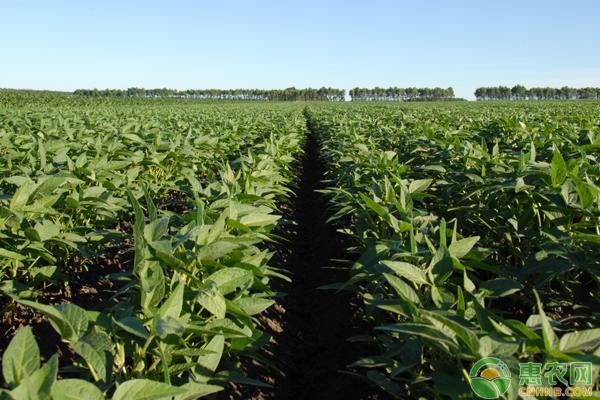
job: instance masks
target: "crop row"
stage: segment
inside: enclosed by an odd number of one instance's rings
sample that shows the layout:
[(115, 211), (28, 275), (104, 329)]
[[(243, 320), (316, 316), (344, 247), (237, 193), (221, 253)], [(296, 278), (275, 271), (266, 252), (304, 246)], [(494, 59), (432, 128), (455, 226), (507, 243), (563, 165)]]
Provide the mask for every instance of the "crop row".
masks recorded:
[(375, 333), (351, 339), (376, 343), (381, 352), (350, 365), (367, 369), (364, 378), (398, 397), (457, 398), (471, 397), (469, 367), (487, 356), (503, 360), (513, 377), (505, 398), (518, 398), (520, 363), (592, 363), (593, 385), (598, 386), (600, 331), (598, 293), (600, 282), (600, 197), (599, 130), (596, 103), (530, 106), (526, 105), (409, 107), (367, 105), (350, 107), (310, 106), (307, 114), (310, 123), (324, 144), (324, 157), (330, 166), (328, 195), (332, 204), (330, 221), (336, 221), (353, 242), (349, 250), (349, 280), (326, 288), (355, 291), (364, 299), (365, 317), (375, 324)]
[[(41, 367), (39, 350), (29, 326), (19, 330), (2, 356), (3, 376), (10, 390), (0, 390), (1, 398), (97, 398), (195, 398), (222, 390), (228, 381), (261, 385), (243, 375), (236, 368), (238, 357), (252, 357), (268, 365), (272, 364), (255, 352), (271, 339), (259, 329), (254, 315), (272, 305), (276, 296), (268, 287), (271, 278), (290, 279), (267, 264), (272, 254), (265, 250), (265, 242), (278, 239), (272, 231), (281, 221), (275, 203), (286, 199), (293, 160), (300, 154), (305, 135), (305, 121), (298, 106), (274, 107), (125, 107), (4, 110), (0, 115), (0, 256), (2, 305), (5, 311), (17, 312), (17, 303), (43, 313), (78, 357), (72, 365), (60, 365), (56, 354)], [(96, 267), (93, 261), (115, 246), (134, 253), (129, 270), (110, 276), (119, 286), (112, 296), (90, 311), (70, 303), (49, 305), (34, 301), (47, 285), (66, 286), (72, 271)], [(132, 232), (123, 227), (125, 221), (132, 221)], [(125, 246), (127, 238), (133, 242), (131, 249)]]

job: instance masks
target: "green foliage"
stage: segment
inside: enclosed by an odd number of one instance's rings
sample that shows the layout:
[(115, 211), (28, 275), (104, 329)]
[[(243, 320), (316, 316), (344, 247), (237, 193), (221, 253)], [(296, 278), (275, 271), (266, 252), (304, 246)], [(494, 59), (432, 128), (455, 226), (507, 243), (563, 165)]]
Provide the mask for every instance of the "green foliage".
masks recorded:
[[(309, 106), (306, 115), (324, 144), (324, 157), (330, 165), (327, 194), (331, 203), (331, 214), (351, 240), (348, 282), (330, 287), (352, 289), (364, 299), (366, 317), (376, 326), (371, 338), (355, 338), (378, 343), (381, 352), (349, 366), (367, 368), (366, 379), (397, 397), (438, 398), (442, 395), (458, 398), (473, 396), (467, 372), (468, 365), (490, 355), (505, 360), (514, 377), (519, 375), (519, 362), (590, 361), (594, 363), (595, 383), (598, 379), (598, 314), (600, 217), (597, 103), (559, 104), (553, 105), (439, 105), (433, 108), (419, 105), (383, 105)], [(517, 398), (518, 382), (513, 384), (505, 397)], [(576, 351), (566, 343), (585, 341)]]
[[(267, 265), (272, 254), (262, 250), (265, 242), (277, 239), (273, 232), (281, 218), (275, 203), (286, 200), (292, 175), (292, 163), (301, 152), (306, 126), (299, 106), (195, 107), (167, 107), (78, 109), (68, 108), (39, 110), (7, 109), (0, 113), (0, 139), (3, 145), (0, 175), (0, 262), (3, 274), (0, 287), (5, 303), (18, 302), (44, 314), (78, 358), (64, 371), (78, 378), (56, 381), (58, 367), (56, 357), (40, 368), (38, 348), (29, 327), (20, 330), (3, 356), (3, 374), (11, 389), (4, 394), (13, 398), (162, 398), (193, 399), (221, 390), (230, 380), (247, 384), (262, 384), (245, 377), (238, 369), (239, 357), (263, 358), (255, 353), (270, 340), (252, 316), (273, 304), (268, 284), (273, 277), (289, 278)], [(68, 283), (67, 266), (72, 266), (75, 258), (83, 259), (101, 255), (108, 246), (118, 245), (123, 238), (133, 240), (135, 254), (131, 270), (113, 277), (123, 283), (110, 302), (103, 302), (93, 312), (69, 303), (52, 306), (36, 302), (35, 295), (45, 284), (63, 285)], [(122, 221), (133, 221), (133, 232), (130, 236), (120, 228)]]

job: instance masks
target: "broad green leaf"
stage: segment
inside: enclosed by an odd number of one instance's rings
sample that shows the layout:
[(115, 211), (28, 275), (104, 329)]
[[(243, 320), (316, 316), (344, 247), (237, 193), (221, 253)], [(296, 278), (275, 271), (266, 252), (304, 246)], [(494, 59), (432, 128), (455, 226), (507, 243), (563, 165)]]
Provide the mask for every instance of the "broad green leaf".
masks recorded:
[(251, 281), (253, 276), (252, 272), (241, 268), (233, 267), (235, 268), (227, 268), (219, 270), (209, 276), (207, 280), (213, 280), (217, 285), (222, 295), (226, 295), (234, 291), (239, 287), (243, 288)]
[(157, 211), (155, 206), (148, 192), (146, 185), (142, 182), (141, 181), (141, 185), (144, 193), (144, 198), (145, 196), (148, 212), (149, 218), (151, 222), (151, 223), (157, 220)]
[(409, 187), (409, 191), (411, 194), (416, 193), (420, 193), (427, 189), (430, 185), (433, 180), (434, 179), (423, 179), (419, 180), (415, 180), (411, 182)]
[(385, 278), (404, 300), (409, 301), (417, 305), (421, 304), (420, 298), (413, 288), (411, 287), (401, 279), (386, 273), (382, 273)]
[(437, 372), (432, 374), (433, 382), (435, 386), (440, 393), (445, 395), (454, 400), (461, 400), (467, 398), (479, 398), (472, 394), (472, 389), (468, 384), (463, 381), (449, 375), (442, 373)]
[(150, 337), (147, 330), (139, 319), (135, 317), (126, 317), (115, 321), (116, 324), (123, 329), (128, 332), (147, 340)]
[(561, 351), (581, 350), (590, 349), (594, 349), (600, 345), (600, 328), (593, 329), (588, 329), (580, 331), (566, 333), (560, 338), (559, 347)]
[(87, 331), (89, 322), (86, 311), (82, 308), (73, 304), (69, 303), (65, 303), (58, 305), (54, 306), (54, 308), (61, 312), (67, 319), (73, 328), (75, 334), (78, 338), (83, 336), (83, 334)]
[(562, 156), (558, 150), (555, 150), (552, 160), (550, 173), (552, 180), (553, 186), (557, 186), (563, 183), (567, 175), (567, 167), (564, 160)]
[(381, 262), (394, 271), (395, 274), (399, 276), (407, 279), (412, 282), (419, 284), (429, 284), (426, 275), (422, 269), (411, 264), (404, 262), (385, 260)]
[(114, 345), (108, 335), (103, 333), (95, 333), (85, 336), (79, 340), (71, 343), (71, 347), (80, 355), (81, 355), (93, 370), (93, 374), (100, 380), (107, 384), (112, 383), (112, 370), (114, 355)]
[(256, 297), (250, 297), (246, 298), (240, 298), (233, 303), (249, 315), (253, 315), (258, 314), (274, 304), (276, 302), (273, 300)]
[(15, 335), (4, 352), (2, 359), (2, 365), (3, 375), (6, 382), (11, 388), (18, 387), (24, 378), (31, 375), (40, 368), (40, 353), (39, 348), (33, 334), (30, 326), (25, 326)]
[(201, 383), (206, 383), (211, 377), (215, 371), (220, 361), (224, 346), (224, 337), (221, 335), (215, 335), (210, 341), (204, 349), (214, 352), (213, 354), (208, 355), (198, 356), (197, 365), (193, 371), (196, 379)]
[(239, 248), (241, 246), (238, 244), (229, 242), (221, 241), (217, 241), (204, 246), (199, 247), (196, 251), (196, 255), (199, 260), (215, 260), (229, 254), (234, 250)]
[(168, 230), (169, 221), (170, 219), (166, 217), (158, 219), (153, 221), (149, 224), (144, 227), (144, 235), (146, 239), (151, 242), (154, 242), (160, 239), (165, 235)]
[(489, 297), (492, 298), (497, 298), (509, 295), (523, 289), (523, 285), (520, 283), (510, 279), (499, 278), (483, 282), (479, 287), (479, 289), (484, 289), (490, 292)]
[(265, 226), (269, 225), (274, 224), (281, 218), (281, 216), (268, 214), (256, 213), (243, 216), (239, 221), (242, 224), (248, 227), (256, 227)]
[(49, 220), (44, 220), (39, 222), (35, 225), (35, 229), (38, 233), (41, 241), (45, 241), (57, 236), (60, 234), (60, 226)]
[(175, 289), (168, 298), (159, 309), (159, 312), (163, 318), (166, 317), (178, 318), (181, 314), (183, 305), (184, 290), (185, 286), (184, 282), (180, 281), (176, 285)]
[(104, 400), (103, 392), (91, 383), (80, 379), (61, 379), (63, 380), (56, 381), (52, 387), (52, 396), (53, 400)]
[(346, 366), (347, 368), (360, 367), (370, 368), (388, 366), (392, 366), (393, 362), (389, 357), (381, 356), (373, 356), (369, 357), (366, 357), (359, 360)]
[(589, 189), (587, 184), (583, 182), (574, 175), (571, 175), (571, 179), (575, 184), (575, 188), (578, 195), (581, 206), (584, 210), (589, 208), (593, 205), (595, 198), (591, 191)]
[(364, 270), (369, 268), (379, 263), (385, 256), (389, 250), (388, 246), (378, 245), (377, 246), (371, 247), (364, 253), (362, 254), (352, 267), (351, 272), (353, 276), (360, 272), (364, 272)]
[(536, 290), (533, 291), (537, 301), (538, 311), (542, 327), (542, 335), (545, 349), (548, 354), (550, 350), (556, 350), (558, 343), (558, 339), (548, 319), (548, 318), (543, 310), (539, 296)]
[(55, 330), (61, 335), (62, 339), (68, 341), (77, 340), (78, 338), (68, 318), (60, 311), (54, 307), (41, 304), (26, 300), (18, 299), (18, 302), (43, 313), (43, 314), (47, 316)]
[(203, 288), (196, 297), (195, 301), (196, 301), (214, 315), (218, 318), (225, 318), (226, 310), (226, 304), (225, 299), (219, 290), (216, 283), (212, 280), (208, 280), (205, 284)]
[(7, 258), (15, 260), (26, 260), (28, 256), (24, 256), (18, 253), (14, 252), (1, 248), (0, 249), (0, 257), (5, 258)]
[(507, 341), (495, 335), (489, 335), (483, 337), (479, 339), (480, 357), (486, 357), (493, 356), (502, 359), (512, 357), (514, 353), (518, 350), (519, 346), (519, 342), (511, 341)]
[(474, 236), (456, 241), (451, 244), (448, 249), (451, 255), (456, 258), (461, 258), (468, 254), (480, 238), (479, 236)]
[(50, 399), (52, 387), (57, 378), (59, 364), (58, 357), (55, 353), (44, 366), (37, 370), (30, 376), (28, 376), (26, 381), (22, 384), (30, 387), (39, 399)]
[(185, 390), (185, 392), (174, 397), (174, 400), (194, 400), (216, 392), (224, 390), (224, 388), (220, 386), (197, 383), (192, 381), (179, 387), (180, 389)]
[(432, 286), (431, 289), (431, 293), (432, 299), (437, 308), (444, 309), (442, 310), (447, 310), (451, 308), (455, 301), (454, 296), (450, 291), (442, 287)]
[(383, 217), (387, 215), (388, 213), (383, 207), (362, 193), (358, 193), (363, 200), (367, 206), (367, 207), (376, 212), (379, 216)]
[(38, 186), (38, 185), (30, 181), (25, 181), (22, 185), (15, 193), (12, 198), (9, 207), (11, 211), (16, 212), (22, 212), (24, 208), (28, 203), (29, 197)]
[(431, 282), (436, 286), (441, 285), (452, 273), (454, 268), (452, 259), (450, 251), (445, 246), (441, 246), (436, 252), (430, 263), (429, 272)]
[(174, 335), (181, 336), (185, 329), (184, 327), (177, 319), (167, 316), (163, 318), (159, 313), (154, 318), (152, 327), (154, 332), (163, 339), (168, 335), (172, 334)]
[(146, 379), (135, 379), (120, 383), (113, 395), (112, 400), (171, 400), (173, 396), (184, 394), (187, 390), (167, 384)]

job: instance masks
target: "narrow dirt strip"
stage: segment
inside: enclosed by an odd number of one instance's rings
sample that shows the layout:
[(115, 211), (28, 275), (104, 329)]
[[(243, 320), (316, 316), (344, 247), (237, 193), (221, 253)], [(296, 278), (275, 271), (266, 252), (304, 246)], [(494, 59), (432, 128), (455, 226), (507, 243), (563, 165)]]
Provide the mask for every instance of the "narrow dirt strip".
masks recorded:
[(322, 267), (336, 265), (330, 260), (344, 257), (343, 236), (337, 232), (334, 225), (325, 223), (327, 203), (316, 190), (324, 188), (323, 180), (326, 167), (320, 159), (320, 147), (317, 138), (310, 132), (305, 149), (305, 155), (296, 169), (295, 189), (290, 204), (282, 204), (283, 218), (295, 221), (298, 225), (286, 225), (280, 234), (289, 241), (280, 243), (272, 248), (276, 253), (269, 263), (273, 266), (286, 269), (293, 274), (291, 283), (280, 280), (273, 285), (272, 290), (289, 294), (276, 300), (278, 304), (260, 316), (263, 327), (273, 338), (264, 355), (276, 365), (286, 376), (281, 375), (269, 368), (250, 361), (244, 362), (245, 373), (250, 377), (271, 384), (272, 388), (254, 387), (231, 384), (228, 390), (219, 395), (218, 399), (289, 399), (332, 400), (385, 399), (389, 397), (384, 392), (340, 371), (347, 370), (346, 365), (378, 352), (366, 344), (346, 341), (351, 336), (368, 333), (372, 330), (359, 316), (360, 305), (357, 297), (347, 292), (336, 293), (332, 290), (316, 290), (321, 286), (347, 280), (347, 272)]

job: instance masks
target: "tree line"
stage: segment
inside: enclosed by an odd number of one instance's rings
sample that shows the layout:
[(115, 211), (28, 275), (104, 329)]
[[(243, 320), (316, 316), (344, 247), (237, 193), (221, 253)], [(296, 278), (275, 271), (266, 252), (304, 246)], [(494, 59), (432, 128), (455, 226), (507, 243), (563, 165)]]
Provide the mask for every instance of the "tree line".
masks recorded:
[(600, 88), (593, 88), (589, 87), (577, 89), (566, 86), (559, 88), (541, 87), (528, 89), (520, 84), (510, 88), (506, 86), (490, 87), (481, 87), (476, 89), (474, 93), (478, 101), (493, 100), (537, 100), (580, 99), (600, 99)]
[(432, 88), (419, 88), (413, 87), (405, 88), (391, 87), (386, 89), (377, 87), (373, 89), (361, 88), (356, 87), (348, 92), (353, 101), (435, 101), (464, 100), (454, 98), (454, 92), (452, 86), (445, 89), (438, 87)]
[(102, 90), (94, 89), (79, 89), (74, 92), (75, 95), (91, 97), (134, 97), (157, 98), (175, 98), (217, 100), (265, 101), (344, 101), (346, 94), (345, 90), (323, 87), (319, 89), (308, 88), (306, 89), (297, 89), (293, 87), (285, 89), (264, 90), (260, 89), (231, 89), (227, 90), (217, 89), (196, 90), (192, 89), (180, 91), (176, 89), (149, 89), (132, 87), (126, 90), (114, 89), (106, 89)]

